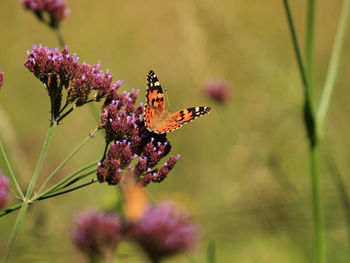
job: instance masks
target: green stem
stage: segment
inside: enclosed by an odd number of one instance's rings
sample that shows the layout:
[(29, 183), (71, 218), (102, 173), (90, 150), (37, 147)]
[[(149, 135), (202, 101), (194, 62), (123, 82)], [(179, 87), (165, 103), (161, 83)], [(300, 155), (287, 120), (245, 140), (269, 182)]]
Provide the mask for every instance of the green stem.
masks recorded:
[(1, 217), (8, 214), (21, 208), (22, 204), (23, 203), (18, 203), (20, 204), (17, 204), (7, 209), (0, 211), (0, 217)]
[(65, 41), (63, 37), (62, 33), (59, 26), (58, 26), (53, 30), (55, 30), (59, 43), (60, 47), (63, 48), (65, 47)]
[(93, 103), (89, 103), (89, 106), (90, 110), (96, 121), (100, 121), (100, 114), (96, 107), (97, 106)]
[(313, 100), (314, 80), (314, 52), (313, 54), (314, 46), (314, 31), (315, 9), (315, 0), (309, 0), (308, 3), (307, 25), (306, 38), (306, 72), (307, 80), (309, 87), (310, 91), (310, 99)]
[(332, 93), (337, 75), (340, 62), (340, 56), (345, 36), (350, 10), (350, 0), (344, 0), (340, 18), (334, 43), (332, 51), (331, 57), (321, 98), (317, 113), (317, 115), (319, 134), (323, 134), (324, 123), (329, 106)]
[[(311, 171), (313, 205), (314, 225), (314, 262), (319, 263), (324, 263), (324, 250), (323, 245), (324, 241), (322, 213), (320, 184), (319, 163), (319, 150), (317, 122), (316, 123), (315, 115), (313, 110), (311, 90), (303, 66), (302, 59), (295, 31), (291, 12), (289, 7), (288, 0), (283, 0), (288, 21), (290, 30), (292, 36), (293, 44), (304, 89), (304, 119), (308, 134), (310, 145)], [(314, 4), (310, 2), (309, 5), (308, 30), (312, 34), (307, 41), (308, 63), (312, 63), (308, 67), (308, 78), (312, 78), (313, 56), (312, 58), (313, 44), (313, 36)]]
[(11, 180), (16, 189), (18, 194), (20, 195), (21, 199), (24, 199), (24, 195), (17, 181), (10, 164), (8, 160), (4, 149), (1, 140), (0, 142), (0, 157), (4, 162), (4, 166), (3, 168), (5, 173)]
[(319, 146), (317, 145), (311, 148), (311, 165), (312, 187), (313, 206), (314, 222), (314, 263), (320, 263), (324, 262), (324, 236), (323, 221), (322, 212), (321, 197), (320, 182), (319, 163), (318, 165), (319, 159)]
[(287, 17), (289, 27), (291, 34), (293, 44), (295, 53), (297, 60), (298, 66), (300, 73), (304, 90), (304, 94), (306, 98), (309, 98), (309, 90), (306, 76), (302, 60), (302, 58), (300, 50), (298, 43), (296, 34), (293, 21), (292, 16), (289, 5), (288, 0), (283, 0), (284, 5)]
[(94, 169), (90, 171), (77, 177), (70, 181), (52, 190), (50, 193), (59, 191), (79, 181), (83, 179), (92, 174), (96, 173), (97, 169)]
[(6, 263), (9, 262), (9, 258), (12, 250), (18, 233), (23, 221), (23, 219), (29, 205), (28, 203), (22, 203), (21, 206), (21, 208), (19, 213), (14, 227), (11, 234), (7, 247), (5, 252), (4, 261), (2, 262)]
[(48, 148), (49, 145), (53, 134), (53, 131), (56, 125), (54, 122), (49, 128), (48, 131), (39, 159), (36, 167), (31, 181), (27, 192), (26, 194), (26, 198), (28, 201), (31, 196), (37, 179), (40, 171), (42, 167)]
[(39, 198), (38, 200), (42, 200), (47, 199), (52, 197), (61, 195), (78, 189), (89, 185), (95, 183), (99, 181), (96, 179), (92, 179), (91, 181), (87, 182), (72, 188), (56, 193), (46, 195)]
[(42, 193), (41, 193), (34, 198), (32, 199), (35, 200), (39, 197), (51, 192), (55, 190), (62, 185), (78, 174), (87, 169), (92, 167), (96, 165), (97, 162), (96, 161), (91, 163), (90, 164), (85, 166), (81, 168), (75, 172), (71, 174), (54, 185)]
[(77, 154), (82, 147), (92, 138), (97, 131), (98, 129), (97, 127), (92, 133), (87, 136), (73, 152), (57, 167), (48, 177), (41, 186), (38, 191), (38, 194), (40, 194), (46, 186), (48, 182), (52, 179), (63, 166)]

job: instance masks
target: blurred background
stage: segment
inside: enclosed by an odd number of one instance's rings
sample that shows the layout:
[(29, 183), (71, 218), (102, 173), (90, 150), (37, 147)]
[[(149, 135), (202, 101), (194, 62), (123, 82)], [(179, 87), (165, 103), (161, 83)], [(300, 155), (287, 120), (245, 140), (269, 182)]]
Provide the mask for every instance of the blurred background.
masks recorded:
[[(144, 101), (146, 74), (152, 68), (167, 91), (172, 111), (191, 106), (212, 106), (210, 114), (168, 135), (173, 146), (172, 154), (182, 154), (181, 158), (162, 184), (150, 184), (147, 188), (154, 201), (171, 198), (188, 209), (201, 230), (201, 236), (196, 248), (190, 255), (199, 262), (205, 262), (208, 243), (215, 242), (218, 262), (310, 262), (312, 257), (312, 217), (308, 145), (302, 118), (303, 93), (284, 11), (282, 1), (230, 1), (188, 0), (166, 1), (155, 0), (141, 1), (118, 1), (66, 0), (70, 14), (61, 24), (62, 32), (70, 51), (77, 53), (81, 60), (93, 65), (99, 61), (103, 70), (109, 68), (115, 79), (125, 80), (120, 90), (141, 89), (138, 102)], [(5, 75), (3, 88), (0, 93), (0, 135), (21, 185), (26, 186), (29, 182), (42, 146), (49, 123), (49, 98), (42, 84), (22, 65), (27, 57), (25, 50), (38, 43), (52, 48), (58, 46), (56, 35), (16, 1), (2, 0), (0, 4), (0, 66)], [(327, 128), (322, 147), (322, 187), (326, 234), (326, 250), (328, 262), (350, 262), (350, 247), (344, 196), (340, 190), (349, 188), (350, 108), (349, 104), (350, 58), (348, 33), (344, 46), (340, 72), (327, 121)], [(106, 184), (95, 184), (69, 194), (43, 201), (31, 207), (25, 218), (13, 252), (12, 262), (86, 262), (84, 255), (74, 247), (70, 235), (73, 228), (73, 216), (83, 209), (95, 207), (109, 210), (119, 198), (116, 189)], [(88, 107), (82, 107), (69, 116), (56, 130), (40, 178), (41, 182), (97, 125)], [(315, 97), (319, 98), (329, 59), (342, 1), (319, 0), (317, 8), (315, 39), (316, 85)], [(99, 133), (61, 172), (57, 179), (100, 157), (104, 149), (104, 137)], [(307, 1), (297, 0), (291, 3), (300, 44), (304, 48)], [(218, 103), (206, 96), (204, 86), (214, 80), (226, 81), (231, 93), (226, 102)], [(118, 249), (119, 262), (146, 262), (143, 253), (132, 244), (122, 243)], [(2, 254), (15, 221), (17, 211), (0, 219), (0, 243)], [(189, 262), (187, 255), (179, 255), (165, 262)], [(328, 160), (332, 160), (339, 173), (335, 173)], [(10, 205), (16, 203), (16, 197), (12, 196)]]

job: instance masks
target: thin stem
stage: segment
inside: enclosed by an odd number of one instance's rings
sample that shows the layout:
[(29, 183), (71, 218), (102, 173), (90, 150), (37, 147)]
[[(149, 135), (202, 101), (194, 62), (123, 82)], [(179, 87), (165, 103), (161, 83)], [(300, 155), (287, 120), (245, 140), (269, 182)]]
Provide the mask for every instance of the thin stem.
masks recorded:
[(307, 23), (306, 40), (306, 72), (307, 80), (309, 87), (310, 91), (310, 100), (313, 100), (314, 80), (314, 51), (313, 53), (314, 47), (314, 31), (315, 9), (315, 0), (309, 0), (308, 3)]
[(97, 131), (98, 129), (97, 127), (92, 133), (87, 136), (73, 152), (57, 167), (48, 177), (41, 186), (38, 191), (38, 194), (40, 194), (46, 186), (48, 182), (52, 179), (63, 166), (77, 154), (82, 147), (92, 138)]
[(90, 180), (92, 181), (87, 182), (72, 188), (68, 189), (67, 190), (56, 193), (46, 195), (39, 198), (38, 200), (42, 200), (47, 199), (52, 197), (57, 196), (73, 191), (89, 185), (97, 182), (99, 180), (95, 179)]
[(298, 43), (296, 34), (293, 21), (292, 16), (289, 5), (288, 0), (283, 0), (284, 5), (287, 17), (289, 27), (291, 34), (292, 39), (295, 53), (297, 60), (298, 66), (300, 73), (304, 89), (305, 97), (309, 97), (309, 93), (307, 80), (302, 60), (302, 58), (300, 50)]
[(8, 214), (21, 208), (22, 204), (23, 203), (18, 203), (20, 204), (17, 204), (7, 209), (0, 211), (0, 217), (1, 217)]
[(4, 167), (3, 167), (5, 174), (9, 177), (16, 189), (21, 198), (24, 199), (24, 195), (20, 187), (14, 174), (10, 164), (8, 160), (4, 149), (1, 140), (0, 143), (0, 157), (4, 162)]
[[(303, 67), (302, 59), (295, 31), (291, 12), (289, 7), (288, 0), (283, 0), (290, 30), (292, 36), (293, 44), (303, 85), (304, 89), (304, 120), (308, 134), (310, 146), (311, 172), (313, 205), (314, 225), (314, 262), (321, 263), (324, 261), (324, 253), (323, 242), (324, 244), (323, 224), (321, 200), (319, 164), (319, 150), (317, 122), (316, 121), (312, 103), (311, 89)], [(308, 78), (312, 78), (313, 56), (312, 58), (313, 44), (313, 33), (314, 7), (314, 3), (309, 3), (308, 24), (308, 31), (311, 31), (311, 36), (307, 39), (308, 59)]]
[(92, 163), (83, 167), (65, 178), (61, 180), (61, 181), (49, 188), (47, 190), (33, 198), (33, 201), (37, 200), (40, 197), (47, 194), (48, 193), (52, 192), (68, 181), (75, 176), (85, 170), (92, 167), (93, 166), (95, 166), (97, 162), (96, 161)]
[(350, 10), (350, 0), (344, 0), (340, 18), (334, 43), (332, 51), (331, 57), (321, 98), (317, 113), (317, 116), (319, 133), (322, 134), (324, 127), (324, 123), (329, 106), (333, 90), (337, 75), (340, 62), (340, 56), (345, 36)]
[(313, 204), (314, 224), (314, 262), (319, 263), (324, 262), (324, 238), (323, 219), (322, 215), (321, 196), (320, 185), (319, 166), (318, 161), (319, 163), (319, 146), (317, 145), (311, 148), (311, 165), (312, 187)]
[(81, 180), (92, 174), (96, 173), (97, 169), (94, 169), (90, 171), (77, 177), (70, 181), (52, 190), (50, 193), (56, 192), (61, 190)]
[(21, 208), (16, 221), (15, 225), (13, 229), (7, 246), (4, 257), (4, 261), (2, 262), (6, 263), (9, 262), (9, 258), (12, 250), (18, 233), (23, 221), (23, 219), (29, 205), (28, 203), (22, 203)]
[(28, 200), (32, 194), (34, 187), (40, 171), (42, 167), (48, 148), (49, 145), (53, 134), (53, 131), (56, 125), (54, 122), (49, 128), (48, 131), (39, 159), (36, 167), (31, 181), (27, 192), (26, 195), (26, 199)]
[(289, 27), (291, 34), (294, 49), (303, 86), (304, 94), (304, 120), (309, 139), (311, 145), (315, 145), (317, 142), (316, 124), (315, 117), (313, 109), (311, 92), (308, 84), (307, 79), (304, 68), (301, 54), (297, 39), (296, 31), (295, 30), (292, 16), (289, 5), (288, 0), (283, 0)]
[(89, 103), (89, 106), (90, 110), (96, 121), (99, 121), (100, 120), (100, 116), (99, 112), (96, 107), (95, 104), (91, 103)]
[(75, 103), (73, 106), (62, 115), (57, 119), (57, 123), (61, 123), (59, 122), (61, 121), (69, 114), (74, 110), (75, 110), (77, 106)]
[(58, 26), (53, 30), (55, 30), (59, 43), (60, 47), (63, 48), (65, 47), (65, 41), (63, 37), (62, 33), (59, 26)]

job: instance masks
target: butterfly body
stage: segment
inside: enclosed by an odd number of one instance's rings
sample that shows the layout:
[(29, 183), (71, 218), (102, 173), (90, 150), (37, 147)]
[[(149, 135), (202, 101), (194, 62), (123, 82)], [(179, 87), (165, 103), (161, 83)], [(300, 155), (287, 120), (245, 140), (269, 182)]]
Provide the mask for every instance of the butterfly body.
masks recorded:
[(147, 91), (146, 98), (145, 113), (144, 118), (146, 127), (149, 131), (154, 132), (159, 134), (169, 132), (179, 128), (184, 124), (189, 122), (197, 118), (206, 114), (210, 111), (211, 107), (195, 107), (184, 109), (180, 111), (174, 113), (169, 110), (165, 110), (165, 98), (159, 81), (157, 77), (153, 71), (149, 71), (147, 78)]

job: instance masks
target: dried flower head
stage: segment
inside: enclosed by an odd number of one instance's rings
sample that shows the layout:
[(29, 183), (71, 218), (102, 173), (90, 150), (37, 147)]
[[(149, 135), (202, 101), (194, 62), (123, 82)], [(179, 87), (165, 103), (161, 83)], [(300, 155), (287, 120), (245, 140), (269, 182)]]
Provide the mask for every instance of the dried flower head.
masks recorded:
[(0, 72), (0, 90), (3, 84), (4, 73), (2, 72)]
[(9, 193), (10, 184), (9, 180), (6, 176), (0, 175), (0, 210), (6, 205), (9, 200)]
[[(64, 1), (62, 0), (20, 0), (20, 2), (26, 9), (31, 10), (33, 11), (38, 18), (38, 19), (47, 23), (52, 27), (57, 27), (60, 22), (68, 15), (69, 11), (66, 7)], [(48, 16), (48, 19), (45, 19), (45, 16)]]
[(232, 89), (231, 87), (226, 81), (222, 80), (212, 80), (204, 85), (204, 91), (208, 97), (215, 101), (219, 103), (226, 103), (229, 99), (231, 95)]
[[(26, 68), (36, 76), (46, 87), (51, 101), (51, 112), (52, 118), (58, 122), (77, 107), (93, 101), (97, 101), (104, 97), (111, 88), (119, 85), (119, 83), (112, 83), (113, 75), (107, 70), (105, 74), (100, 68), (100, 63), (92, 66), (86, 63), (80, 64), (78, 62), (79, 58), (76, 54), (72, 54), (68, 51), (67, 47), (60, 51), (57, 49), (51, 49), (39, 45), (39, 47), (34, 45), (31, 51), (27, 51), (28, 57), (24, 64)], [(66, 89), (66, 98), (64, 104), (62, 103), (63, 89)], [(73, 103), (73, 106), (69, 109), (66, 108)], [(95, 95), (90, 95), (93, 90)]]
[(121, 238), (122, 226), (119, 216), (115, 214), (109, 213), (104, 213), (96, 211), (86, 211), (81, 213), (75, 218), (76, 223), (76, 227), (72, 233), (72, 237), (75, 244), (79, 249), (86, 253), (91, 258), (107, 258), (111, 256), (114, 252)]
[(159, 262), (161, 258), (167, 257), (178, 253), (187, 251), (193, 248), (197, 237), (197, 227), (191, 223), (187, 215), (176, 209), (172, 202), (167, 201), (163, 201), (156, 206), (150, 207), (138, 223), (132, 225), (128, 231), (129, 237), (140, 245), (148, 255), (154, 262)]
[(107, 94), (100, 122), (99, 128), (105, 130), (106, 134), (106, 153), (99, 164), (98, 173), (98, 178), (100, 182), (107, 182), (113, 185), (118, 183), (123, 177), (126, 171), (134, 175), (144, 186), (151, 182), (160, 182), (164, 180), (169, 172), (174, 166), (180, 156), (172, 156), (166, 161), (160, 169), (156, 167), (160, 160), (164, 158), (171, 150), (171, 146), (165, 134), (157, 134), (149, 132), (144, 126), (143, 115), (143, 104), (135, 105), (136, 100), (138, 95), (138, 91), (125, 92), (122, 94), (116, 93), (119, 85), (115, 85)]

